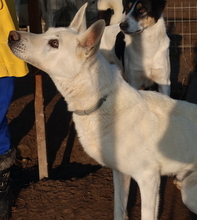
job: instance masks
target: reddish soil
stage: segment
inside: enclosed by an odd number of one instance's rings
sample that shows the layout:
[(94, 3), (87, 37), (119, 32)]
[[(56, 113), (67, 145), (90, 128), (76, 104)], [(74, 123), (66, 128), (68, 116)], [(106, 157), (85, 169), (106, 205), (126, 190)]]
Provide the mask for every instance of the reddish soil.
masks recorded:
[[(43, 81), (44, 99), (46, 123), (46, 135), (49, 169), (49, 178), (39, 181), (38, 176), (37, 151), (34, 108), (34, 76), (31, 72), (28, 76), (16, 80), (16, 87), (14, 97), (9, 109), (8, 115), (13, 144), (18, 150), (16, 163), (12, 168), (12, 185), (15, 198), (15, 202), (12, 209), (12, 215), (11, 220), (105, 220), (113, 220), (113, 186), (111, 170), (98, 164), (84, 152), (79, 142), (72, 123), (71, 114), (67, 110), (67, 106), (63, 99), (56, 89), (50, 78), (45, 74), (43, 74)], [(173, 178), (162, 177), (160, 208), (160, 220), (196, 220), (197, 216), (191, 213), (183, 204), (181, 200), (180, 192), (173, 184)], [(140, 220), (140, 196), (136, 183), (132, 180), (128, 207), (130, 219), (135, 220)], [(186, 97), (185, 90), (176, 80), (177, 77), (173, 77), (173, 95), (176, 97)], [(189, 97), (193, 97), (191, 91)], [(175, 62), (173, 66), (177, 67)], [(195, 84), (192, 88), (196, 88)]]

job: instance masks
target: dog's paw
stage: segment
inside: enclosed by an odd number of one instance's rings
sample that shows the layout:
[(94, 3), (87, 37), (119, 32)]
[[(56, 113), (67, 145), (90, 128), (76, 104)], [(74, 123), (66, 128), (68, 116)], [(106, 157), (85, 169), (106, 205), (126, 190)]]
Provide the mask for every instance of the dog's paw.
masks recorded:
[(175, 178), (173, 181), (173, 183), (176, 187), (177, 189), (181, 190), (181, 182), (177, 179)]

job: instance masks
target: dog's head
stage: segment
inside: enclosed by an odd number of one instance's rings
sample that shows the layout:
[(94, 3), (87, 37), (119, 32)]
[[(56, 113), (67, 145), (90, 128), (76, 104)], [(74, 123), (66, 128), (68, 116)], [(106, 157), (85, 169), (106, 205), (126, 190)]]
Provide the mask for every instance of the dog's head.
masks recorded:
[(142, 32), (145, 29), (155, 24), (161, 16), (164, 10), (166, 4), (166, 0), (123, 0), (123, 10), (126, 14), (126, 16), (124, 20), (120, 23), (120, 27), (123, 32), (127, 34), (134, 34)]
[(50, 76), (54, 75), (66, 77), (71, 78), (78, 74), (82, 69), (83, 64), (88, 60), (92, 60), (93, 56), (96, 56), (100, 43), (105, 24), (103, 20), (98, 21), (91, 26), (86, 30), (86, 25), (85, 12), (87, 4), (84, 4), (80, 9), (75, 16), (73, 20), (68, 28), (50, 28), (46, 33), (42, 34), (34, 34), (25, 32), (17, 31), (11, 31), (8, 40), (8, 44), (11, 50), (16, 56), (25, 61), (48, 73)]

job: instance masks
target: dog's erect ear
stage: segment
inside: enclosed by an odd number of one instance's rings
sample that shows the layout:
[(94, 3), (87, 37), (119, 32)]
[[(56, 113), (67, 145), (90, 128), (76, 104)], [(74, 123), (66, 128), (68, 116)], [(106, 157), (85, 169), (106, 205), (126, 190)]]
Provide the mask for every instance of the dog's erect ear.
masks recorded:
[(86, 24), (86, 14), (85, 14), (88, 3), (85, 3), (85, 4), (81, 6), (81, 7), (76, 14), (69, 26), (71, 28), (75, 30), (79, 33), (81, 33), (85, 31), (87, 29)]
[(152, 0), (152, 9), (154, 16), (156, 20), (156, 23), (157, 21), (161, 16), (165, 8), (166, 4), (166, 0)]
[(103, 20), (99, 20), (94, 23), (82, 34), (78, 36), (79, 43), (82, 49), (85, 56), (88, 57), (95, 53), (96, 53), (99, 48), (100, 44), (100, 42), (105, 26), (105, 21)]

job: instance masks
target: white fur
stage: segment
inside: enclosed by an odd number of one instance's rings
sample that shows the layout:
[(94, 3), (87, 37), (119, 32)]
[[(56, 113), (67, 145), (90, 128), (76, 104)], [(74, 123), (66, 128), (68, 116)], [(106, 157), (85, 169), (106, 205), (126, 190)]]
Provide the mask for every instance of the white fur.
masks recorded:
[(181, 186), (181, 191), (183, 203), (193, 212), (197, 214), (196, 212), (197, 208), (196, 209), (197, 203), (197, 199), (196, 195), (197, 191), (197, 172), (193, 172), (193, 173), (189, 175), (182, 181)]
[(97, 5), (98, 10), (104, 11), (108, 9), (112, 9), (114, 12), (114, 13), (111, 18), (110, 23), (110, 25), (112, 25), (120, 23), (125, 16), (124, 12), (123, 14), (123, 9), (122, 0), (98, 0)]
[[(140, 189), (142, 202), (141, 215), (141, 220), (157, 220), (158, 210), (160, 179), (160, 175), (175, 175), (191, 173), (197, 170), (197, 146), (196, 142), (197, 132), (197, 106), (186, 102), (174, 100), (164, 95), (154, 92), (137, 91), (125, 82), (116, 66), (108, 63), (99, 51), (99, 45), (104, 27), (104, 21), (98, 21), (85, 31), (85, 21), (84, 16), (86, 4), (79, 11), (75, 17), (69, 28), (53, 28), (44, 34), (38, 35), (22, 32), (11, 32), (9, 39), (9, 45), (14, 54), (20, 58), (34, 65), (48, 73), (63, 96), (68, 104), (69, 111), (82, 110), (86, 110), (90, 109), (98, 103), (98, 100), (108, 94), (108, 96), (100, 108), (91, 114), (80, 116), (73, 113), (73, 119), (75, 123), (79, 138), (84, 149), (89, 155), (101, 164), (109, 167), (113, 170), (115, 191), (114, 196), (114, 220), (121, 220), (126, 219), (126, 207), (130, 181), (130, 177), (134, 178), (137, 182)], [(49, 43), (51, 39), (58, 39), (60, 47), (56, 48), (51, 47)], [(197, 197), (196, 190), (190, 198), (191, 199)], [(197, 207), (194, 207), (194, 212), (197, 213)]]
[(137, 89), (140, 89), (142, 85), (147, 87), (151, 85), (155, 82), (158, 84), (160, 92), (167, 95), (170, 95), (170, 72), (169, 49), (169, 45), (170, 41), (167, 35), (164, 21), (163, 16), (157, 21), (157, 23), (144, 29), (141, 26), (136, 20), (131, 17), (130, 13), (122, 20), (128, 22), (129, 26), (128, 32), (134, 32), (139, 30), (143, 31), (141, 33), (131, 34), (126, 34), (125, 37), (126, 46), (124, 54), (124, 62), (125, 66), (123, 71), (122, 62), (116, 57), (115, 50), (115, 42), (117, 34), (121, 31), (118, 24), (106, 27), (102, 38), (100, 47), (101, 51), (107, 60), (111, 63), (117, 64), (122, 71), (125, 79), (132, 86)]

